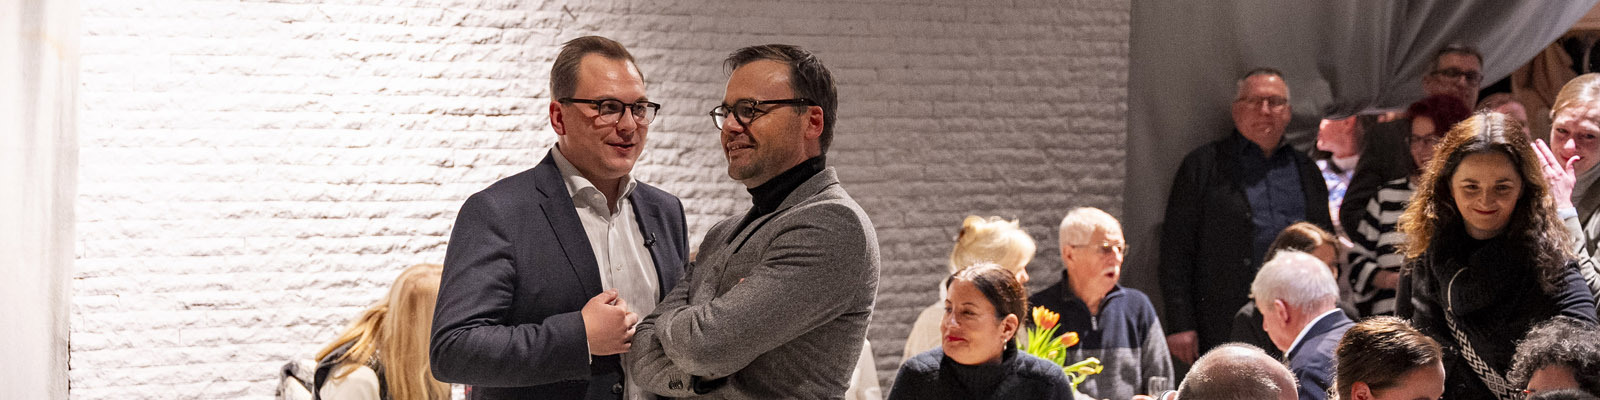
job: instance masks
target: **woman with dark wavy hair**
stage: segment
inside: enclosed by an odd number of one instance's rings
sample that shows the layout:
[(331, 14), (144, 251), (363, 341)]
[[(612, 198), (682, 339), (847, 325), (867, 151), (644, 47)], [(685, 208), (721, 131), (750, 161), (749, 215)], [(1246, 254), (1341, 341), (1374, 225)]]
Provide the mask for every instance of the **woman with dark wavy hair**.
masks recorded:
[(1447, 348), (1445, 362), (1447, 373), (1445, 399), (1520, 399), (1520, 389), (1507, 381), (1505, 372), (1510, 369), (1516, 342), (1535, 324), (1560, 315), (1594, 323), (1595, 302), (1567, 250), (1567, 232), (1561, 224), (1538, 158), (1519, 125), (1501, 113), (1478, 113), (1451, 129), (1429, 162), (1417, 191), (1400, 220), (1400, 229), (1409, 239), (1396, 302), (1397, 315), (1413, 320), (1415, 327)]

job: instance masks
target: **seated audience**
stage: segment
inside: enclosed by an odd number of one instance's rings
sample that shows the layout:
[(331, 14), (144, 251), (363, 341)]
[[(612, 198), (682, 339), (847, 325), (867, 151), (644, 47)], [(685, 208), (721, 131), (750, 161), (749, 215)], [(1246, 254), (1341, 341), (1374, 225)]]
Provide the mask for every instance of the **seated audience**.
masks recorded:
[(1012, 272), (993, 264), (984, 263), (971, 266), (954, 274), (947, 280), (948, 297), (945, 301), (945, 313), (940, 327), (943, 340), (941, 347), (916, 355), (902, 365), (889, 394), (889, 399), (1073, 399), (1071, 385), (1059, 364), (1018, 351), (1014, 338), (1022, 327), (1024, 317), (1028, 315), (1025, 291)]
[[(1281, 251), (1290, 250), (1308, 253), (1327, 264), (1337, 283), (1340, 273), (1337, 264), (1338, 242), (1334, 236), (1313, 224), (1301, 222), (1284, 229), (1273, 242), (1268, 254), (1276, 254)], [(1275, 358), (1281, 358), (1283, 353), (1274, 346), (1270, 338), (1262, 328), (1263, 320), (1254, 302), (1247, 302), (1235, 313), (1231, 340), (1259, 347)], [(1353, 318), (1355, 313), (1348, 287), (1339, 284), (1339, 308)]]
[(1456, 96), (1438, 95), (1428, 97), (1411, 105), (1407, 111), (1412, 127), (1407, 140), (1412, 168), (1409, 175), (1384, 183), (1368, 202), (1364, 213), (1355, 230), (1348, 233), (1353, 245), (1347, 256), (1351, 273), (1348, 279), (1355, 295), (1355, 302), (1359, 316), (1392, 315), (1394, 311), (1394, 291), (1399, 278), (1399, 270), (1404, 257), (1398, 249), (1405, 244), (1405, 236), (1394, 228), (1410, 199), (1422, 172), (1433, 156), (1435, 148), (1449, 128), (1469, 116), (1470, 112)]
[(1333, 276), (1323, 262), (1308, 254), (1296, 251), (1282, 251), (1262, 266), (1251, 286), (1251, 294), (1264, 319), (1262, 327), (1277, 348), (1285, 352), (1289, 367), (1299, 383), (1299, 400), (1323, 400), (1333, 383), (1334, 353), (1340, 339), (1354, 323), (1337, 307), (1338, 293)]
[(1518, 124), (1499, 113), (1479, 113), (1452, 128), (1440, 144), (1400, 222), (1399, 229), (1407, 236), (1406, 259), (1396, 297), (1397, 316), (1410, 319), (1415, 327), (1445, 347), (1446, 386), (1445, 397), (1454, 400), (1521, 398), (1521, 390), (1503, 378), (1510, 367), (1515, 343), (1535, 324), (1561, 315), (1592, 323), (1595, 319), (1595, 301), (1568, 254), (1568, 242), (1532, 146)]
[(1217, 347), (1197, 360), (1185, 377), (1177, 392), (1177, 400), (1297, 400), (1295, 381), (1289, 370), (1280, 362), (1253, 346), (1236, 343), (1228, 343)]
[(1600, 331), (1593, 326), (1565, 318), (1557, 318), (1536, 326), (1517, 347), (1509, 378), (1516, 385), (1531, 394), (1560, 389), (1579, 389), (1592, 393), (1600, 393)]
[(1393, 400), (1438, 399), (1444, 391), (1445, 372), (1442, 362), (1443, 353), (1439, 344), (1416, 330), (1403, 320), (1390, 316), (1377, 316), (1357, 323), (1347, 331), (1339, 342), (1336, 352), (1335, 391), (1337, 398), (1345, 400)]
[(1109, 214), (1096, 208), (1084, 207), (1072, 210), (1063, 218), (1059, 230), (1060, 249), (1064, 270), (1060, 281), (1030, 297), (1030, 304), (1044, 307), (1060, 315), (1057, 333), (1077, 332), (1080, 343), (1068, 349), (1068, 360), (1082, 360), (1092, 356), (1100, 359), (1104, 368), (1102, 372), (1091, 376), (1077, 387), (1080, 392), (1098, 399), (1127, 399), (1146, 390), (1152, 378), (1167, 383), (1175, 376), (1162, 329), (1152, 304), (1143, 292), (1117, 284), (1127, 247), (1119, 222)]
[(434, 379), (429, 364), (429, 336), (443, 266), (435, 264), (417, 264), (402, 271), (384, 299), (371, 306), (329, 345), (317, 354), (318, 364), (315, 371), (314, 392), (320, 400), (429, 399), (449, 399), (451, 395), (449, 385)]
[[(1012, 272), (1018, 282), (1025, 285), (1029, 280), (1026, 268), (1036, 252), (1035, 242), (1020, 226), (1017, 220), (1008, 221), (998, 217), (967, 216), (964, 221), (949, 259), (948, 269), (952, 274), (962, 267), (979, 263), (994, 263)], [(904, 345), (903, 362), (918, 354), (939, 346), (941, 341), (939, 324), (944, 314), (945, 289), (949, 282), (941, 282), (940, 299), (923, 310), (915, 321)]]

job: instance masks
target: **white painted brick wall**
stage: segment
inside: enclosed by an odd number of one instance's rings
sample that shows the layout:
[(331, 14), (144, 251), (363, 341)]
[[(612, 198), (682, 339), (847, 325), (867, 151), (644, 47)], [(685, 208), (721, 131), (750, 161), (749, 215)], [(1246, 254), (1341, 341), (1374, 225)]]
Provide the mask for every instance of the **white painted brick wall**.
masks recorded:
[(122, 0), (84, 0), (78, 244), (71, 317), (71, 394), (74, 399), (269, 398), (278, 366), (291, 356), (311, 353), (386, 289), (399, 269), (416, 262), (440, 262), (459, 202), (488, 183), (531, 167), (554, 141), (545, 116), (548, 66), (562, 41), (585, 34), (604, 34), (630, 46), (648, 79), (652, 98), (666, 105), (653, 128), (638, 176), (684, 198), (692, 236), (700, 238), (713, 222), (745, 209), (749, 195), (728, 179), (706, 111), (720, 100), (725, 77), (719, 61), (737, 46), (774, 42), (799, 44), (816, 52), (836, 73), (842, 106), (830, 162), (877, 224), (884, 264), (878, 306), (870, 332), (884, 384), (892, 379), (911, 318), (938, 295), (935, 288), (956, 226), (966, 213), (1017, 216), (1041, 244), (1033, 269), (1036, 290), (1060, 275), (1054, 225), (1070, 206), (1093, 205), (1121, 215), (1130, 5), (1128, 0), (973, 2), (714, 1), (308, 0), (273, 2)]

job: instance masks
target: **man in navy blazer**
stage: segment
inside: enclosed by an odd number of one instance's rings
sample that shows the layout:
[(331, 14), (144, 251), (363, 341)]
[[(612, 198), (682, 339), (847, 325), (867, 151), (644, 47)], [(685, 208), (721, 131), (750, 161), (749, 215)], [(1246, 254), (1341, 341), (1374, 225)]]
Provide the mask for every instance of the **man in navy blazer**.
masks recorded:
[(1263, 315), (1263, 328), (1278, 349), (1284, 352), (1289, 368), (1299, 383), (1299, 400), (1325, 400), (1333, 383), (1334, 353), (1343, 334), (1354, 325), (1338, 306), (1338, 289), (1329, 268), (1317, 258), (1306, 253), (1295, 251), (1283, 251), (1276, 254), (1261, 268), (1251, 286), (1251, 293), (1258, 308)]
[(687, 255), (687, 236), (681, 202), (672, 195), (632, 179), (630, 173), (645, 144), (646, 132), (660, 105), (647, 101), (643, 79), (631, 55), (619, 43), (593, 35), (566, 42), (551, 71), (550, 125), (558, 135), (557, 144), (535, 168), (501, 180), (468, 198), (458, 215), (449, 244), (434, 320), (429, 358), (434, 376), (441, 381), (471, 385), (471, 399), (654, 399), (625, 377), (620, 360), (630, 348), (635, 322), (650, 311), (682, 276)]

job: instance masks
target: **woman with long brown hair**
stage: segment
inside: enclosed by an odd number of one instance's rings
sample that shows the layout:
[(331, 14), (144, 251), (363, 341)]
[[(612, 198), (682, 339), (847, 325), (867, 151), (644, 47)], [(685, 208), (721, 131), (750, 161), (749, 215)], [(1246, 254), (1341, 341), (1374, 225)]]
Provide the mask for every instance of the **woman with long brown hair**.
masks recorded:
[(313, 392), (317, 399), (332, 400), (358, 399), (363, 400), (435, 400), (450, 399), (450, 386), (433, 378), (428, 359), (430, 330), (442, 269), (439, 264), (417, 264), (402, 271), (384, 299), (371, 306), (331, 343), (317, 354), (318, 364), (315, 375)]
[(1447, 348), (1445, 363), (1447, 374), (1445, 397), (1453, 399), (1512, 399), (1522, 395), (1504, 377), (1511, 364), (1515, 343), (1535, 324), (1559, 315), (1594, 322), (1595, 302), (1568, 252), (1568, 236), (1559, 219), (1535, 151), (1520, 126), (1501, 113), (1478, 113), (1451, 129), (1428, 164), (1416, 193), (1401, 217), (1398, 228), (1410, 239), (1405, 248), (1406, 260), (1396, 299), (1397, 316), (1411, 319), (1417, 328)]

